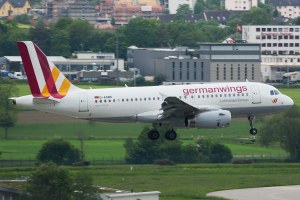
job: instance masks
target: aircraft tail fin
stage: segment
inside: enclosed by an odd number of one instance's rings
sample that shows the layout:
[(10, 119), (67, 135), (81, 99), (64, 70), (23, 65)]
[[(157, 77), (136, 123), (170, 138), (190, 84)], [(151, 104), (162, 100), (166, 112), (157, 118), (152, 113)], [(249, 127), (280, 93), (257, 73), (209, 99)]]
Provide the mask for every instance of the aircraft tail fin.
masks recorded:
[(21, 41), (16, 43), (17, 44), (22, 60), (23, 64), (27, 77), (31, 92), (34, 97), (41, 98), (49, 98), (49, 97), (57, 99), (61, 99), (68, 94), (71, 90), (80, 90), (71, 83), (63, 74), (47, 57), (37, 45), (30, 41)]

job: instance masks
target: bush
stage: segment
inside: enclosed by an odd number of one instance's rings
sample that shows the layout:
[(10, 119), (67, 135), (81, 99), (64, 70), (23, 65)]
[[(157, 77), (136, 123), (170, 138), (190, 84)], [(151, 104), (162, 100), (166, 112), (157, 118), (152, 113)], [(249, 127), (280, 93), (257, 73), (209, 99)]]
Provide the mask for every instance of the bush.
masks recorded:
[(168, 159), (162, 159), (158, 160), (155, 160), (154, 163), (156, 165), (173, 165), (177, 164), (173, 161)]
[(233, 157), (231, 150), (229, 148), (222, 144), (221, 144), (216, 143), (211, 145), (211, 149), (210, 156), (209, 156), (212, 163), (226, 163), (231, 161)]
[(58, 165), (71, 165), (76, 162), (80, 161), (80, 154), (78, 149), (77, 149), (72, 145), (68, 142), (63, 140), (64, 139), (52, 139), (54, 140), (47, 141), (42, 147), (38, 153), (37, 158), (37, 160), (44, 163), (47, 162), (52, 162)]

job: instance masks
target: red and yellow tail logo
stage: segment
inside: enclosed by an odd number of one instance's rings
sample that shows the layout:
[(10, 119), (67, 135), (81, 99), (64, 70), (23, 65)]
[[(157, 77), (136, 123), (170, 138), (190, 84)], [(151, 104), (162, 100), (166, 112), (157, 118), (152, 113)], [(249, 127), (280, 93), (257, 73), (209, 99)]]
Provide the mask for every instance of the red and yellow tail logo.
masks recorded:
[(278, 99), (279, 98), (275, 98), (273, 99), (272, 100), (273, 105), (274, 104), (277, 103)]
[(72, 88), (77, 88), (72, 85), (70, 81), (66, 78), (52, 62), (48, 60), (46, 56), (37, 45), (30, 41), (17, 42), (17, 43), (21, 56), (25, 71), (26, 72), (32, 95), (35, 97), (40, 97), (49, 98), (50, 96), (55, 98), (60, 99), (67, 95), (68, 91)]

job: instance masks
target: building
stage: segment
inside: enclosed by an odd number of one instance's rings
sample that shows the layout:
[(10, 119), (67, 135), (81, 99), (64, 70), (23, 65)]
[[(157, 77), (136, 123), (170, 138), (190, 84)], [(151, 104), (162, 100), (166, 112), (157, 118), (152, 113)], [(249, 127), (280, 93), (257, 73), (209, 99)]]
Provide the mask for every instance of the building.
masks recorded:
[(281, 15), (287, 18), (291, 18), (294, 19), (300, 16), (300, 4), (299, 0), (285, 0), (287, 1), (279, 0), (270, 0), (270, 1), (276, 10), (280, 12)]
[(31, 8), (30, 4), (28, 0), (0, 0), (0, 17), (6, 17), (11, 16), (24, 14), (28, 14)]
[[(218, 22), (220, 24), (225, 25), (232, 15), (237, 14), (243, 13), (245, 11), (237, 11), (219, 10), (208, 10), (198, 14), (185, 15), (184, 20), (185, 22), (196, 23), (200, 20), (204, 20), (206, 21), (210, 20), (214, 20)], [(174, 21), (174, 20), (176, 16), (175, 14), (163, 14), (158, 17), (159, 21), (160, 20), (167, 23)]]
[(209, 69), (208, 77), (210, 82), (224, 82), (228, 81), (233, 82), (246, 81), (244, 80), (260, 82), (261, 80), (261, 50), (259, 44), (249, 43), (235, 43), (231, 44), (225, 43), (219, 44), (200, 44), (200, 51), (199, 49), (201, 64), (201, 68), (203, 64), (204, 70)]
[(143, 192), (135, 193), (137, 192), (128, 193), (130, 192), (124, 193), (105, 193), (100, 195), (102, 200), (159, 200), (159, 196), (160, 192), (156, 191), (152, 191), (154, 192)]
[[(211, 43), (202, 43), (198, 51), (186, 48), (176, 49), (129, 49), (128, 52), (129, 53), (128, 57), (133, 66), (140, 69), (143, 76), (156, 76), (161, 74), (166, 77), (166, 81), (176, 84), (182, 84), (200, 82), (235, 82), (248, 80), (249, 81), (261, 81), (261, 50), (259, 44), (239, 43), (230, 44), (226, 43), (215, 44)], [(193, 57), (189, 56), (192, 54), (196, 56)]]
[(48, 0), (46, 6), (48, 20), (54, 21), (62, 17), (69, 17), (75, 19), (83, 19), (88, 21), (92, 24), (95, 25), (97, 20), (97, 16), (96, 5), (91, 1), (68, 0), (65, 1), (63, 0)]
[(188, 49), (187, 47), (178, 47), (173, 49), (169, 48), (139, 48), (134, 46), (130, 46), (127, 50), (127, 66), (130, 68), (136, 68), (140, 69), (140, 72), (142, 76), (155, 76), (160, 74), (157, 71), (160, 66), (161, 63), (157, 65), (157, 59), (162, 59), (167, 58), (172, 56), (175, 57), (183, 57)]
[(243, 34), (242, 32), (243, 39), (253, 43), (257, 43), (261, 44), (262, 56), (262, 77), (264, 82), (268, 81), (273, 82), (280, 82), (282, 76), (285, 72), (296, 71), (300, 69), (300, 61), (299, 57), (300, 53), (300, 26), (295, 26), (277, 25), (275, 26), (243, 26)]
[(245, 10), (249, 10), (253, 7), (257, 7), (258, 5), (258, 0), (225, 0), (225, 9), (228, 10), (240, 10), (238, 11)]
[(156, 18), (163, 12), (164, 8), (165, 7), (161, 6), (158, 0), (137, 0), (133, 1), (129, 0), (122, 0), (114, 1), (114, 4), (108, 0), (107, 0), (100, 2), (100, 6), (102, 9), (101, 17), (108, 16), (108, 18), (111, 14), (111, 6), (113, 6), (113, 13), (111, 17), (112, 18), (114, 19), (114, 23), (117, 25), (124, 25), (128, 24), (129, 20), (136, 17), (152, 18)]
[(270, 25), (254, 26), (242, 26), (242, 38), (250, 43), (257, 43), (261, 44), (262, 54), (283, 55), (289, 55), (293, 54), (300, 55), (300, 47), (299, 49), (300, 42), (299, 37), (300, 39), (300, 26), (275, 25), (277, 26)]

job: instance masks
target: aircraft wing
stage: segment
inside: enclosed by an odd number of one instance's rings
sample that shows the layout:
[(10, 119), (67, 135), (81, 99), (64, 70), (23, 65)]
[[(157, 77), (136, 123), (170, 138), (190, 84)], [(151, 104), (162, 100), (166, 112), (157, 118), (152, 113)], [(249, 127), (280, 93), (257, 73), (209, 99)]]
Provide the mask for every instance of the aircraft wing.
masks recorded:
[(181, 117), (181, 116), (185, 117), (189, 116), (194, 115), (197, 113), (206, 111), (211, 110), (215, 110), (219, 109), (219, 107), (211, 105), (209, 105), (195, 106), (185, 102), (176, 97), (166, 97), (162, 106), (161, 110), (163, 110), (163, 112), (159, 118), (159, 120), (163, 120), (173, 116), (176, 117)]

